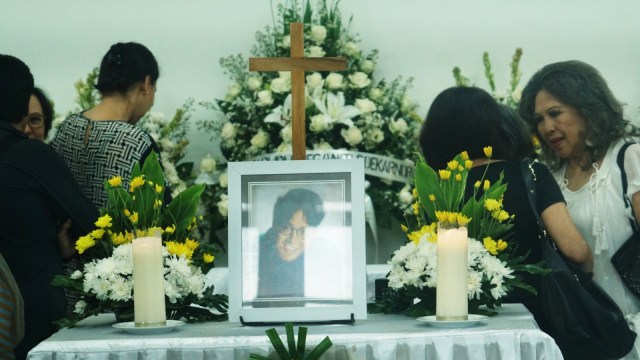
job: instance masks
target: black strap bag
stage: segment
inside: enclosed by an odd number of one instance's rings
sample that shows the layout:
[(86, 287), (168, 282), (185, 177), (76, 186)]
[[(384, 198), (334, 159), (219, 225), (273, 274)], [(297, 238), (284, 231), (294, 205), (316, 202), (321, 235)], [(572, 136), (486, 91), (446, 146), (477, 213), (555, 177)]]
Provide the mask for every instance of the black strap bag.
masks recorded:
[(548, 328), (544, 330), (552, 336), (560, 348), (565, 359), (596, 359), (619, 358), (629, 353), (634, 345), (636, 334), (629, 327), (621, 310), (610, 296), (592, 280), (591, 276), (563, 257), (556, 249), (552, 239), (548, 236), (540, 219), (536, 205), (535, 173), (530, 163), (524, 160), (520, 165), (531, 208), (537, 220), (539, 228), (539, 235), (542, 241), (542, 257), (551, 272), (540, 279), (540, 292), (542, 309), (547, 320)]
[[(611, 259), (611, 261), (616, 269), (625, 285), (630, 289), (633, 294), (640, 298), (640, 233), (637, 227), (636, 221), (630, 219), (630, 223), (634, 233), (630, 237), (616, 252)], [(626, 208), (631, 208), (631, 213), (633, 217), (634, 212), (630, 202), (626, 194), (627, 193), (628, 183), (626, 173), (624, 166), (624, 156), (626, 149), (633, 143), (625, 143), (618, 153), (617, 160), (618, 165), (621, 171), (622, 185), (622, 193)]]

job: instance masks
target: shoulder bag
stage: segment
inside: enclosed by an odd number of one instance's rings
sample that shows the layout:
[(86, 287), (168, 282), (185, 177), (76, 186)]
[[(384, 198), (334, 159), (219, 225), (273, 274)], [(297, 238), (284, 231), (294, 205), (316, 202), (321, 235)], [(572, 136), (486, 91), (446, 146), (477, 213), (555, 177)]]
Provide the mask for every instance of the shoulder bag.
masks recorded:
[[(635, 219), (629, 219), (630, 223), (633, 230), (633, 234), (629, 238), (615, 253), (611, 259), (611, 261), (616, 269), (625, 285), (630, 289), (633, 294), (640, 298), (640, 234)], [(633, 143), (625, 143), (618, 153), (617, 160), (618, 165), (621, 171), (622, 185), (622, 194), (626, 207), (631, 209), (632, 216), (634, 216), (634, 210), (627, 195), (628, 183), (626, 173), (624, 166), (624, 156), (626, 149)]]
[(530, 162), (524, 160), (521, 164), (522, 175), (528, 195), (529, 204), (538, 224), (544, 262), (551, 271), (548, 275), (543, 275), (540, 280), (540, 292), (542, 308), (548, 324), (548, 329), (544, 329), (554, 338), (566, 359), (595, 359), (618, 358), (630, 353), (637, 335), (629, 327), (621, 310), (610, 296), (592, 280), (591, 276), (563, 257), (557, 250), (553, 241), (548, 235), (538, 213), (536, 203), (535, 173)]

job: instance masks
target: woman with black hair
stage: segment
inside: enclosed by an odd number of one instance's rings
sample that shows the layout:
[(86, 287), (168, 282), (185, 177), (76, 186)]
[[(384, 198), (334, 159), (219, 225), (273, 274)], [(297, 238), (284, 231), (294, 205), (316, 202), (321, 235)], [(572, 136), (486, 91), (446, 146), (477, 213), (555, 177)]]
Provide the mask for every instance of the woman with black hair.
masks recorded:
[[(474, 186), (478, 181), (489, 180), (492, 184), (504, 174), (503, 182), (508, 185), (503, 202), (504, 209), (515, 216), (510, 236), (506, 239), (515, 256), (527, 256), (526, 263), (536, 263), (542, 260), (542, 247), (536, 219), (530, 208), (526, 189), (521, 170), (521, 161), (531, 155), (532, 146), (523, 121), (512, 111), (503, 108), (484, 90), (473, 87), (452, 87), (441, 92), (432, 103), (421, 131), (420, 140), (423, 155), (427, 163), (435, 169), (445, 169), (448, 162), (465, 150), (474, 164), (467, 177), (466, 198), (473, 196)], [(593, 266), (591, 251), (571, 220), (561, 192), (550, 172), (543, 164), (533, 162), (532, 167), (536, 172), (537, 208), (541, 220), (562, 253), (571, 261), (579, 265), (586, 271), (591, 271)], [(504, 298), (504, 302), (522, 302), (532, 313), (541, 328), (545, 330), (545, 320), (538, 297), (517, 288)], [(535, 276), (524, 274), (524, 281), (538, 289), (539, 282)], [(488, 159), (482, 150), (487, 146), (492, 146), (492, 156)], [(480, 187), (478, 197), (483, 193)]]
[(27, 124), (25, 128), (25, 133), (29, 138), (44, 141), (52, 127), (53, 116), (54, 114), (52, 104), (42, 89), (35, 86), (34, 88), (29, 101), (29, 109), (27, 119)]
[[(63, 157), (86, 196), (98, 207), (105, 207), (107, 199), (103, 184), (105, 180), (115, 176), (121, 176), (124, 188), (128, 188), (131, 169), (136, 162), (142, 164), (151, 151), (159, 152), (159, 148), (149, 134), (134, 125), (149, 111), (154, 102), (157, 80), (159, 76), (158, 64), (152, 53), (143, 45), (134, 42), (113, 44), (102, 60), (96, 87), (102, 96), (101, 101), (93, 108), (81, 113), (72, 115), (62, 123), (51, 145)], [(165, 197), (169, 198), (169, 192), (165, 191)]]

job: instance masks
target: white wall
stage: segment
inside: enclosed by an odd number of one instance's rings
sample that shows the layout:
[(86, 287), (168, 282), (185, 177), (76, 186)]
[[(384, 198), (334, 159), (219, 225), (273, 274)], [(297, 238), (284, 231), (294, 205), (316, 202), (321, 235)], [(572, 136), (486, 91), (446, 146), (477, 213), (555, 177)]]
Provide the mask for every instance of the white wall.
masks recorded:
[[(415, 80), (409, 96), (420, 105), (419, 113), (424, 116), (432, 99), (443, 89), (454, 84), (451, 69), (457, 65), (476, 83), (485, 87), (481, 57), (483, 51), (490, 52), (498, 87), (508, 87), (509, 63), (516, 47), (523, 47), (524, 54), (521, 64), (523, 83), (540, 67), (551, 62), (574, 59), (586, 61), (600, 70), (619, 99), (627, 104), (627, 117), (637, 122), (640, 118), (640, 2), (636, 0), (540, 0), (536, 1), (516, 0), (343, 0), (340, 6), (345, 21), (353, 14), (352, 31), (360, 34), (364, 49), (380, 49), (379, 63), (375, 73), (377, 77), (413, 76)], [(270, 1), (262, 0), (127, 0), (90, 1), (84, 0), (0, 0), (0, 52), (18, 56), (30, 66), (37, 83), (47, 90), (56, 103), (57, 112), (65, 112), (74, 107), (74, 82), (96, 66), (111, 44), (120, 41), (138, 41), (149, 47), (161, 64), (161, 75), (154, 110), (170, 116), (186, 98), (193, 97), (198, 102), (224, 97), (229, 81), (218, 64), (219, 57), (239, 53), (246, 56), (254, 42), (255, 32), (272, 23)], [(204, 136), (194, 134), (192, 157), (213, 147)], [(200, 107), (193, 120), (217, 115)]]

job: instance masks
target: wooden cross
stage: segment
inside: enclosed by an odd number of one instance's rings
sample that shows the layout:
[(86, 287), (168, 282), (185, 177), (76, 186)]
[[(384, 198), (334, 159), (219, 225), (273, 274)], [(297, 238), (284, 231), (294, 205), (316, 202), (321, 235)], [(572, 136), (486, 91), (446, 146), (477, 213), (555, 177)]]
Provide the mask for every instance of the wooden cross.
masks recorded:
[(293, 151), (292, 160), (302, 160), (306, 159), (305, 107), (305, 84), (304, 71), (342, 71), (347, 70), (347, 63), (345, 58), (332, 58), (328, 57), (318, 58), (304, 58), (303, 23), (290, 23), (290, 58), (249, 58), (249, 71), (291, 71), (291, 90), (292, 104), (291, 108), (292, 122)]

